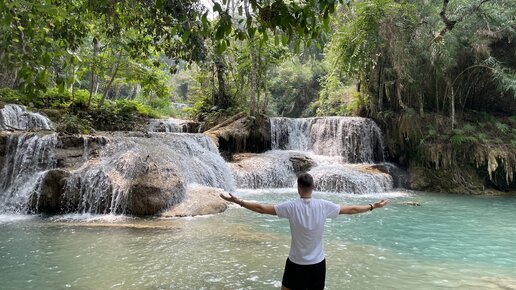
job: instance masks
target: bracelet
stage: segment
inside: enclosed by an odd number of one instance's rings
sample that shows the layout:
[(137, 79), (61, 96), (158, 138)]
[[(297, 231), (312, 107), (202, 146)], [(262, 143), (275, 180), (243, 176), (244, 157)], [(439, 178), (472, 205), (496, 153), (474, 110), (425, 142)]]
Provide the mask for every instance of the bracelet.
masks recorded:
[(369, 204), (370, 208), (369, 211), (372, 211), (374, 208), (375, 207), (371, 204)]
[(242, 208), (243, 206), (244, 200), (241, 199), (239, 203), (238, 203)]

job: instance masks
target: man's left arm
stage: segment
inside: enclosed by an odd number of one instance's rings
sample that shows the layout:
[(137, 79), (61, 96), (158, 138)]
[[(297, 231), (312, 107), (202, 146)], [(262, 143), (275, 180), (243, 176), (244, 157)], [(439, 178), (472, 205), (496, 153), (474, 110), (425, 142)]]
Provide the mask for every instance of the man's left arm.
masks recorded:
[(235, 203), (249, 210), (262, 214), (277, 215), (275, 209), (274, 205), (266, 204), (262, 204), (255, 202), (245, 201), (241, 199), (238, 198), (230, 193), (229, 196), (223, 195), (225, 194), (220, 194), (220, 197), (227, 201)]
[(354, 214), (363, 213), (369, 211), (371, 211), (376, 208), (381, 208), (388, 204), (390, 202), (387, 200), (382, 200), (372, 204), (364, 205), (355, 205), (349, 206), (341, 205), (339, 214)]

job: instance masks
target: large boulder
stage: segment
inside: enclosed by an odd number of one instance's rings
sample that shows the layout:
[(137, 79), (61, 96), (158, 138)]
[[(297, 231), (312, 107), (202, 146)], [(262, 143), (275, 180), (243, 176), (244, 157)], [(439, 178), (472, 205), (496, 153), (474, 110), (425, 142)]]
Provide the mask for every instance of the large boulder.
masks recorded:
[(289, 159), (292, 164), (292, 166), (296, 175), (298, 175), (302, 173), (307, 172), (312, 168), (315, 166), (315, 161), (311, 158), (306, 155), (302, 154), (298, 152), (289, 152)]
[(224, 212), (227, 208), (227, 203), (218, 195), (223, 194), (227, 194), (224, 190), (216, 188), (200, 186), (188, 187), (185, 199), (179, 204), (166, 211), (161, 214), (162, 217), (177, 217), (192, 216), (214, 214)]
[(132, 181), (128, 193), (126, 208), (126, 213), (134, 215), (154, 215), (174, 205), (179, 203), (183, 200), (185, 193), (185, 187), (183, 182), (179, 176), (175, 173), (175, 170), (169, 167), (168, 168), (154, 164), (149, 164), (145, 173), (141, 174)]
[(0, 172), (2, 170), (6, 152), (7, 148), (6, 149), (7, 143), (7, 141), (9, 137), (9, 133), (4, 132), (0, 132)]
[(248, 152), (259, 153), (264, 152), (271, 149), (271, 135), (270, 122), (268, 118), (260, 115), (253, 117), (244, 113), (240, 113), (212, 128), (204, 132), (207, 135), (213, 140), (218, 147), (221, 154), (226, 160), (231, 160), (232, 155), (236, 153)]
[(67, 171), (58, 169), (48, 171), (42, 179), (39, 188), (39, 192), (34, 193), (31, 200), (31, 205), (30, 212), (38, 213), (55, 214), (60, 213), (62, 209), (63, 195), (63, 191), (66, 180), (66, 178), (71, 174)]
[(104, 136), (82, 135), (72, 135), (59, 133), (58, 136), (58, 140), (59, 140), (55, 154), (58, 168), (77, 168), (83, 165), (87, 160), (96, 158), (100, 155), (101, 148), (107, 144), (107, 140)]

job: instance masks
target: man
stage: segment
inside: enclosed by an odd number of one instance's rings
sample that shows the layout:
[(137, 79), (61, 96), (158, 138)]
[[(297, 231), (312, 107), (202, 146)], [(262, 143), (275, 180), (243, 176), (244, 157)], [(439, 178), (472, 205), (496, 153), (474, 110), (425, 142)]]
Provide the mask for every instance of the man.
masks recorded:
[(220, 195), (225, 200), (236, 203), (247, 209), (264, 214), (276, 215), (281, 218), (288, 218), (291, 231), (291, 247), (286, 263), (282, 283), (282, 290), (315, 289), (324, 289), (326, 269), (325, 258), (323, 248), (323, 232), (324, 224), (327, 218), (334, 218), (341, 214), (353, 214), (362, 213), (385, 206), (389, 201), (383, 200), (367, 205), (343, 206), (325, 200), (312, 198), (312, 192), (314, 188), (314, 182), (311, 174), (305, 173), (299, 176), (297, 181), (298, 187), (299, 199), (284, 202), (276, 205), (263, 204), (241, 200), (230, 193), (230, 196)]

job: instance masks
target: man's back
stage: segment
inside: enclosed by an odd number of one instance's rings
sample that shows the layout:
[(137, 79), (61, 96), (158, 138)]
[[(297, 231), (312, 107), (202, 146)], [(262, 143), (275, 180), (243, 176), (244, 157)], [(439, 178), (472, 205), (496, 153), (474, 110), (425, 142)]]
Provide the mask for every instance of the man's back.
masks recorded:
[(292, 238), (289, 259), (293, 262), (300, 265), (307, 265), (319, 263), (324, 259), (323, 232), (324, 228), (324, 224), (327, 218), (336, 218), (339, 214), (340, 206), (331, 202), (325, 200), (310, 198), (300, 198), (298, 199), (281, 203), (275, 206), (276, 214), (281, 218), (288, 218), (290, 223), (291, 232)]

